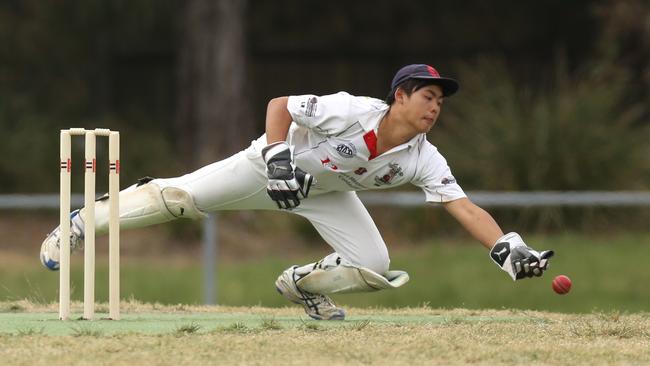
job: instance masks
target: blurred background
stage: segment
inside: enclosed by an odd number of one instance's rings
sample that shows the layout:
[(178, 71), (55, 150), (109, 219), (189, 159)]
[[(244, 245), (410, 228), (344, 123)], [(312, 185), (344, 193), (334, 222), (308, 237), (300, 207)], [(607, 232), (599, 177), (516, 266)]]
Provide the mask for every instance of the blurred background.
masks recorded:
[[(385, 99), (393, 75), (403, 64), (426, 63), (461, 82), (461, 92), (445, 102), (443, 113), (428, 138), (445, 156), (465, 191), (648, 191), (650, 175), (650, 3), (644, 0), (558, 1), (440, 1), (166, 0), (64, 0), (55, 2), (8, 0), (0, 2), (0, 153), (0, 194), (58, 193), (58, 130), (71, 127), (108, 128), (121, 131), (123, 188), (142, 176), (175, 177), (241, 150), (263, 132), (266, 103), (275, 96), (310, 93), (322, 95), (342, 91)], [(410, 271), (413, 281), (398, 291), (335, 298), (343, 304), (368, 306), (501, 307), (581, 312), (596, 309), (647, 310), (650, 294), (644, 284), (650, 279), (644, 263), (650, 256), (649, 206), (501, 207), (489, 210), (506, 231), (519, 231), (534, 248), (557, 250), (549, 277), (514, 284), (490, 262), (487, 253), (439, 208), (369, 207), (390, 248), (394, 267)], [(276, 275), (290, 264), (316, 260), (330, 251), (308, 222), (293, 216), (260, 212), (226, 212), (218, 217), (217, 302), (222, 304), (279, 306), (286, 305), (272, 287)], [(122, 297), (161, 303), (202, 303), (201, 222), (181, 222), (122, 233)], [(41, 240), (58, 224), (58, 210), (0, 209), (0, 301), (29, 300), (48, 303), (57, 299), (58, 276), (39, 267), (38, 256)], [(551, 296), (550, 278), (562, 272), (574, 279), (575, 290), (565, 297)], [(73, 297), (82, 299), (81, 255), (73, 257)], [(106, 300), (106, 263), (99, 258), (97, 288), (98, 298)], [(107, 189), (106, 172), (98, 171), (98, 193)], [(73, 175), (73, 190), (83, 192), (82, 174)], [(74, 143), (78, 163), (82, 161), (83, 142)], [(98, 160), (106, 159), (106, 146), (98, 143)], [(107, 252), (104, 238), (98, 241), (100, 256)]]

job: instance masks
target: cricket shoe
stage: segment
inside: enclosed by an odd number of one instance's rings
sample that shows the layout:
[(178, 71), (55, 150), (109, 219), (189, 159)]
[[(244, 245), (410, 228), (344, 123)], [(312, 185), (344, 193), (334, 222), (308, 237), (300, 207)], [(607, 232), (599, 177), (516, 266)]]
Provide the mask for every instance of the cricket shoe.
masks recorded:
[[(54, 271), (59, 270), (60, 246), (60, 227), (57, 226), (46, 238), (41, 245), (40, 256), (41, 263), (47, 268)], [(82, 230), (79, 225), (78, 221), (80, 221), (79, 210), (75, 210), (71, 214), (70, 245), (71, 251), (82, 248), (83, 234)]]
[(296, 281), (300, 278), (294, 270), (299, 266), (294, 266), (284, 271), (278, 278), (275, 283), (277, 291), (283, 296), (290, 301), (302, 305), (306, 313), (312, 318), (318, 320), (344, 320), (345, 316), (345, 311), (337, 307), (331, 299), (325, 295), (312, 293), (302, 290), (296, 285)]

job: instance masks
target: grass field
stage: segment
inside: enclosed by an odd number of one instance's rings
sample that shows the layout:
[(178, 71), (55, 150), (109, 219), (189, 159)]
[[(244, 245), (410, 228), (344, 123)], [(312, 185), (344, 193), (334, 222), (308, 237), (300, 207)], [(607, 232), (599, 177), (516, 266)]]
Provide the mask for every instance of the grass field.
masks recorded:
[[(131, 302), (123, 302), (124, 318), (119, 321), (102, 320), (92, 321), (73, 320), (64, 322), (57, 320), (56, 304), (45, 305), (22, 302), (0, 303), (0, 360), (7, 365), (174, 365), (189, 364), (266, 365), (401, 365), (454, 364), (505, 365), (534, 364), (608, 365), (617, 364), (641, 365), (650, 363), (650, 318), (646, 313), (624, 314), (616, 312), (581, 314), (573, 314), (512, 310), (448, 310), (425, 307), (392, 309), (374, 308), (353, 308), (348, 311), (353, 314), (344, 322), (321, 322), (310, 320), (297, 308), (160, 306)], [(75, 310), (80, 311), (81, 303), (73, 303)]]
[[(536, 248), (557, 250), (550, 269), (543, 278), (513, 282), (490, 261), (485, 250), (476, 244), (463, 241), (433, 241), (421, 246), (392, 251), (392, 268), (408, 270), (412, 281), (397, 290), (341, 296), (334, 299), (348, 311), (345, 322), (319, 322), (309, 319), (298, 306), (286, 307), (286, 301), (274, 291), (273, 282), (278, 273), (292, 263), (304, 263), (324, 253), (314, 253), (313, 257), (273, 256), (247, 261), (220, 261), (217, 274), (219, 307), (198, 306), (202, 299), (200, 259), (174, 256), (124, 257), (122, 263), (122, 320), (58, 321), (57, 309), (58, 274), (41, 269), (36, 257), (2, 252), (3, 265), (0, 271), (0, 365), (167, 365), (190, 364), (262, 365), (376, 365), (465, 364), (498, 365), (542, 364), (603, 365), (621, 364), (641, 365), (650, 364), (650, 291), (646, 290), (650, 275), (643, 264), (650, 255), (650, 233), (592, 237), (567, 234), (529, 238)], [(73, 317), (81, 315), (82, 280), (81, 261), (76, 255), (73, 270)], [(98, 317), (106, 312), (107, 275), (105, 265), (99, 265), (97, 277)], [(549, 289), (552, 276), (562, 273), (571, 276), (575, 286), (568, 295), (558, 296)]]
[[(647, 311), (650, 303), (650, 272), (643, 263), (650, 257), (650, 233), (591, 237), (567, 234), (529, 238), (536, 248), (551, 248), (557, 251), (550, 268), (543, 278), (513, 282), (491, 262), (485, 249), (476, 243), (464, 241), (434, 241), (414, 248), (391, 251), (393, 269), (401, 269), (409, 272), (412, 281), (397, 290), (334, 297), (341, 305), (359, 307), (377, 306), (388, 307), (409, 307), (425, 304), (438, 308), (498, 309), (503, 308), (579, 313), (589, 313), (595, 310), (628, 312)], [(200, 304), (202, 300), (202, 275), (199, 258), (152, 257), (122, 258), (122, 297), (149, 303), (174, 304)], [(325, 251), (309, 257), (295, 257), (283, 258), (279, 255), (246, 261), (220, 261), (217, 273), (218, 304), (232, 306), (262, 306), (275, 307), (286, 306), (287, 302), (275, 292), (273, 283), (278, 274), (291, 264), (301, 264), (319, 258)], [(29, 256), (6, 256), (0, 253), (4, 260), (0, 272), (0, 301), (17, 301), (25, 298), (35, 303), (49, 303), (57, 300), (58, 273), (47, 271), (40, 266), (35, 253)], [(72, 283), (73, 299), (82, 300), (83, 279), (81, 255), (75, 254), (73, 260)], [(557, 296), (550, 288), (551, 279), (558, 274), (566, 274), (572, 278), (574, 287), (569, 295)], [(97, 294), (99, 301), (107, 301), (107, 275), (105, 258), (98, 259)]]

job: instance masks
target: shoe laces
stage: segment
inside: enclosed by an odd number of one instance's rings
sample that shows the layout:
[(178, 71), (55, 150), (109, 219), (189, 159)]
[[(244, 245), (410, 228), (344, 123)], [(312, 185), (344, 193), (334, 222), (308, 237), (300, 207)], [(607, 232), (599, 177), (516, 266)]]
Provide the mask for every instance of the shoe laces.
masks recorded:
[(313, 310), (316, 314), (321, 314), (320, 310), (327, 308), (336, 308), (336, 307), (332, 300), (327, 296), (322, 294), (318, 294), (310, 293), (305, 291), (299, 290), (302, 296), (302, 298), (306, 305)]
[(316, 314), (320, 314), (320, 311), (321, 305), (325, 305), (324, 307), (336, 308), (336, 306), (329, 296), (325, 296), (327, 295), (312, 293), (301, 289), (297, 286), (296, 279), (297, 275), (294, 270), (293, 276), (294, 284), (301, 296), (301, 298), (307, 306), (313, 310)]
[(315, 305), (313, 306), (318, 306), (322, 304), (326, 305), (330, 307), (335, 307), (335, 305), (333, 301), (328, 296), (321, 294), (319, 294), (307, 293), (306, 300), (312, 301), (311, 302)]

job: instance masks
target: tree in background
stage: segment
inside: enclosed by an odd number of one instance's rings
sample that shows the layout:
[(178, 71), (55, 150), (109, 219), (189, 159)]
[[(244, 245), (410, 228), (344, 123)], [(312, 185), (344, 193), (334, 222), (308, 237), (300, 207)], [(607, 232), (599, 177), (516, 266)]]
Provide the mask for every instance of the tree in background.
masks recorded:
[(223, 158), (241, 149), (249, 141), (255, 129), (249, 106), (250, 99), (246, 94), (246, 46), (244, 30), (246, 1), (238, 0), (188, 0), (183, 3), (178, 67), (177, 111), (175, 125), (179, 150), (183, 161), (194, 168)]
[(442, 115), (437, 129), (432, 130), (430, 138), (449, 160), (463, 186), (468, 189), (511, 190), (597, 190), (644, 189), (650, 181), (650, 162), (647, 158), (650, 129), (642, 124), (645, 108), (639, 101), (629, 102), (626, 97), (627, 80), (605, 76), (590, 66), (569, 74), (564, 57), (560, 55), (552, 71), (546, 74), (547, 80), (543, 83), (523, 82), (516, 78), (506, 60), (495, 58), (485, 58), (459, 66), (459, 77), (462, 81), (462, 93), (449, 100)]
[[(588, 66), (615, 80), (624, 75), (621, 104), (650, 103), (648, 0), (514, 2), (456, 2), (341, 0), (315, 3), (298, 0), (262, 1), (208, 0), (60, 0), (55, 2), (25, 0), (0, 2), (0, 138), (0, 153), (17, 158), (0, 161), (0, 191), (5, 192), (50, 192), (57, 186), (56, 159), (58, 152), (57, 129), (65, 127), (107, 127), (123, 131), (124, 179), (127, 183), (142, 175), (171, 176), (224, 157), (246, 146), (249, 139), (262, 131), (266, 101), (273, 96), (310, 92), (325, 93), (346, 90), (356, 94), (384, 97), (393, 72), (407, 62), (432, 62), (445, 73), (463, 69), (463, 63), (487, 68), (475, 72), (489, 76), (491, 66), (474, 61), (490, 55), (503, 58), (518, 99), (503, 99), (500, 112), (524, 107), (521, 101), (537, 106), (550, 105), (548, 89), (555, 68), (553, 49), (566, 48), (566, 75), (571, 82), (595, 79), (584, 71)], [(529, 177), (508, 181), (508, 187), (556, 189), (581, 186), (578, 180), (551, 180)], [(449, 110), (468, 96), (473, 76), (458, 73), (464, 93), (449, 101)], [(572, 88), (567, 95), (578, 95), (587, 103), (590, 99), (584, 89)], [(37, 146), (38, 154), (25, 154), (26, 146)], [(441, 125), (454, 114), (445, 112)], [(634, 117), (636, 125), (648, 121)], [(600, 146), (598, 139), (583, 139), (592, 142)], [(630, 180), (621, 180), (628, 188)], [(490, 149), (479, 153), (488, 156)]]
[(602, 35), (598, 45), (599, 51), (602, 56), (601, 61), (604, 71), (612, 73), (616, 76), (622, 74), (631, 81), (627, 94), (638, 99), (646, 99), (646, 105), (650, 105), (650, 3), (646, 0), (612, 0), (596, 7), (596, 13), (601, 20), (603, 27)]

